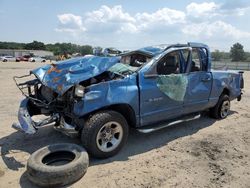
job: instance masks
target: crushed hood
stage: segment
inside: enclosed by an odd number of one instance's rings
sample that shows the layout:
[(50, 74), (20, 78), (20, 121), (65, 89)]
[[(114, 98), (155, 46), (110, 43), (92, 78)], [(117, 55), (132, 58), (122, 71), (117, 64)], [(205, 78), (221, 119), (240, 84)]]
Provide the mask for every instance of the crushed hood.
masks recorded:
[(42, 67), (35, 69), (31, 71), (43, 84), (59, 94), (60, 95), (64, 94), (68, 89), (75, 85), (92, 77), (98, 76), (120, 61), (120, 57), (108, 57), (88, 56), (77, 58), (58, 62), (54, 64), (50, 65), (46, 65)]

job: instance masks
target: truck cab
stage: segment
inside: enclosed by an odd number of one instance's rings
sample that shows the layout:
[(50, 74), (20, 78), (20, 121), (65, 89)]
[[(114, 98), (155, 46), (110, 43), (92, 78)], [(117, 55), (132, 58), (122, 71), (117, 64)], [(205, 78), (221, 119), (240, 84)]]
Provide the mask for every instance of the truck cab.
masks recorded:
[(158, 57), (154, 58), (157, 59), (142, 69), (139, 75), (139, 86), (141, 95), (140, 100), (141, 98), (141, 117), (142, 125), (151, 124), (157, 120), (164, 121), (164, 119), (174, 118), (180, 115), (191, 113), (197, 111), (201, 111), (209, 107), (209, 99), (212, 86), (212, 74), (210, 68), (210, 57), (208, 48), (205, 46), (191, 44), (187, 47), (172, 47), (167, 50)]

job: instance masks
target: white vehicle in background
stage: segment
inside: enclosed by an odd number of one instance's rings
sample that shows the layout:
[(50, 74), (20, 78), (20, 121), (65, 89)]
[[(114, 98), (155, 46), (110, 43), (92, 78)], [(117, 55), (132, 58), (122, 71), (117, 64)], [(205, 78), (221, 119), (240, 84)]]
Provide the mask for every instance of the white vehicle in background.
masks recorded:
[(38, 57), (33, 57), (29, 58), (29, 62), (46, 62), (46, 59), (45, 59), (41, 57), (36, 56)]
[(1, 56), (0, 59), (0, 61), (5, 62), (9, 62), (7, 61), (11, 62), (15, 62), (16, 60), (16, 58), (12, 56)]
[(102, 50), (102, 54), (105, 56), (110, 57), (117, 56), (123, 52), (115, 48), (106, 48)]

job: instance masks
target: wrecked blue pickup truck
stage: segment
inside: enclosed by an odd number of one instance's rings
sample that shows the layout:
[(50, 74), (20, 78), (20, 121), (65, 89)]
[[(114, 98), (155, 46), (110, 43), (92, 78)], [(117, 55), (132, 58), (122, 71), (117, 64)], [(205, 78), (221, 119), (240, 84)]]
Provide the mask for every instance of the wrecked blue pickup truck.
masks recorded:
[[(128, 136), (130, 126), (143, 133), (147, 133), (178, 123), (195, 119), (199, 117), (199, 112), (209, 110), (212, 117), (220, 119), (227, 117), (230, 109), (230, 101), (234, 99), (241, 99), (243, 84), (243, 72), (211, 70), (211, 60), (209, 48), (205, 44), (195, 43), (187, 43), (188, 44), (164, 45), (147, 47), (135, 51), (127, 52), (115, 57), (107, 57), (87, 56), (63, 61), (32, 70), (29, 75), (14, 78), (18, 87), (26, 97), (21, 103), (18, 115), (19, 123), (12, 124), (14, 128), (33, 135), (41, 126), (54, 123), (54, 128), (70, 135), (80, 135), (83, 145), (92, 156), (100, 158), (110, 157), (117, 153), (125, 143)], [(48, 116), (44, 120), (37, 122), (33, 120), (32, 116), (41, 114)], [(22, 78), (27, 80), (27, 76), (34, 78), (24, 82), (19, 82)]]

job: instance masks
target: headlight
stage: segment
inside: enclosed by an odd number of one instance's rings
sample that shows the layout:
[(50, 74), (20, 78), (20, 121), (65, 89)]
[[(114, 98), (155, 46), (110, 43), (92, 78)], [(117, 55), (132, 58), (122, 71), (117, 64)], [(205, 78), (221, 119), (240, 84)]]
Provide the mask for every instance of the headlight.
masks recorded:
[(75, 88), (75, 96), (83, 98), (82, 97), (84, 96), (84, 92), (85, 88), (81, 85), (77, 85)]

